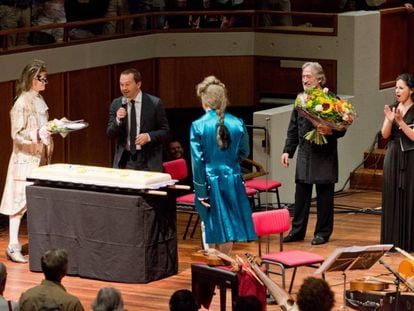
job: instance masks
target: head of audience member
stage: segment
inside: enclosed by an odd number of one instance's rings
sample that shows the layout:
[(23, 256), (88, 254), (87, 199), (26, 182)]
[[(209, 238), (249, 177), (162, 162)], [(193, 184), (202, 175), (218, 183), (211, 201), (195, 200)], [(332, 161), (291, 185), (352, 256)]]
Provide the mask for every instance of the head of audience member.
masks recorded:
[(93, 311), (123, 311), (124, 309), (123, 300), (120, 291), (113, 287), (105, 287), (101, 288), (97, 294), (96, 298), (92, 304)]
[(20, 77), (16, 84), (16, 95), (19, 96), (22, 92), (26, 92), (32, 89), (38, 92), (45, 90), (45, 86), (48, 82), (47, 80), (46, 65), (43, 61), (35, 59), (30, 63), (24, 67)]
[(133, 100), (134, 100), (140, 91), (141, 90), (142, 78), (141, 73), (137, 70), (133, 68), (129, 68), (121, 72), (120, 77), (119, 84), (120, 82), (120, 90), (123, 95), (128, 101)]
[(227, 128), (224, 123), (224, 116), (226, 108), (229, 103), (228, 99), (227, 90), (224, 84), (218, 79), (214, 76), (208, 76), (200, 83), (196, 86), (197, 95), (200, 99), (204, 110), (212, 109), (216, 112), (218, 117), (217, 138), (217, 142), (221, 150), (222, 149), (227, 149), (230, 143), (230, 134)]
[(315, 62), (308, 62), (302, 65), (302, 81), (303, 89), (306, 91), (321, 87), (322, 86), (326, 83), (326, 77), (322, 67), (319, 63)]
[(170, 311), (197, 311), (198, 307), (196, 302), (194, 296), (190, 290), (184, 289), (180, 289), (182, 290), (178, 290), (173, 293), (170, 299), (169, 304)]
[(329, 285), (324, 279), (312, 277), (307, 277), (303, 282), (301, 286), (297, 295), (297, 305), (301, 311), (329, 311), (333, 308), (335, 301), (334, 294)]
[(236, 301), (234, 309), (234, 311), (261, 311), (262, 309), (262, 305), (259, 299), (255, 296), (239, 296)]
[(0, 263), (0, 295), (3, 296), (3, 293), (5, 289), (7, 277), (7, 269), (5, 264), (4, 263)]
[(172, 140), (168, 145), (167, 151), (168, 155), (168, 157), (170, 160), (174, 160), (179, 159), (184, 157), (184, 151), (181, 144), (178, 140)]
[(46, 280), (52, 281), (58, 283), (60, 283), (63, 277), (66, 275), (68, 266), (68, 255), (65, 249), (53, 249), (52, 250), (46, 251), (41, 258), (41, 264), (42, 270), (45, 276)]

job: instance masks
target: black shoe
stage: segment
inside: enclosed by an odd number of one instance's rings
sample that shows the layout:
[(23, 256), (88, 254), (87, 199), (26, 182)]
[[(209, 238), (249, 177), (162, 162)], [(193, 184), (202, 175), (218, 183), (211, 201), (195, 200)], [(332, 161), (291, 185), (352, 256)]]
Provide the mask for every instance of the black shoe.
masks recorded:
[(289, 236), (284, 237), (283, 240), (284, 243), (294, 242), (298, 241), (302, 241), (305, 239), (303, 238), (296, 237), (292, 235), (287, 235)]
[(325, 238), (321, 236), (316, 235), (312, 241), (311, 242), (312, 245), (319, 245), (327, 243), (329, 239), (327, 238)]

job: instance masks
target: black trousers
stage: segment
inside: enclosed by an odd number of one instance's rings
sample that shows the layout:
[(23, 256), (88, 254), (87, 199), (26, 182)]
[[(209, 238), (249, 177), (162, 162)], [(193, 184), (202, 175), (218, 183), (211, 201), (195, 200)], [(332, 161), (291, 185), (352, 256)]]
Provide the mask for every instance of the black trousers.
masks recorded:
[[(334, 183), (330, 184), (315, 184), (317, 197), (317, 220), (314, 232), (314, 236), (318, 235), (328, 240), (333, 231), (334, 215), (333, 209), (334, 203), (333, 199), (334, 197)], [(290, 234), (296, 238), (301, 239), (305, 238), (309, 215), (313, 184), (296, 183), (294, 217), (292, 222), (292, 226)]]
[(119, 163), (119, 168), (125, 169), (142, 170), (148, 170), (148, 167), (147, 162), (143, 156), (142, 152), (139, 150), (133, 155), (128, 151), (125, 150), (122, 155), (121, 159)]

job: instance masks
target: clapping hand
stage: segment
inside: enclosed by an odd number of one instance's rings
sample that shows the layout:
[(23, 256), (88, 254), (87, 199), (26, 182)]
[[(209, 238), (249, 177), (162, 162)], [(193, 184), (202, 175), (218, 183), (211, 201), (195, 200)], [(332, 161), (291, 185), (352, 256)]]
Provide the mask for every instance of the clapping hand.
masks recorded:
[(394, 118), (397, 123), (400, 124), (400, 123), (403, 119), (403, 116), (401, 111), (399, 110), (401, 109), (396, 109), (394, 114)]
[(395, 115), (395, 110), (396, 110), (394, 106), (394, 108), (390, 108), (389, 105), (385, 105), (384, 108), (384, 114), (388, 121), (392, 123), (394, 121)]

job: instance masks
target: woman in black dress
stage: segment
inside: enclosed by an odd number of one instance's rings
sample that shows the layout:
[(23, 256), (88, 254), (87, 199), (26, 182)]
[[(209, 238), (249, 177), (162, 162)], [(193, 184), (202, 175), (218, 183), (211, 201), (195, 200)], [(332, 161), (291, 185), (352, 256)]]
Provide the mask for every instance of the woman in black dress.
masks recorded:
[(405, 73), (397, 77), (396, 82), (395, 93), (396, 103), (391, 106), (385, 105), (384, 110), (385, 119), (381, 131), (382, 135), (385, 139), (389, 138), (389, 141), (384, 162), (384, 172), (382, 206), (381, 243), (392, 244), (409, 252), (414, 251), (414, 131), (413, 127), (414, 121), (414, 79), (413, 75)]

